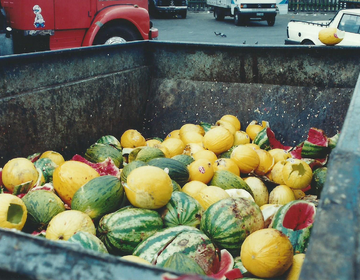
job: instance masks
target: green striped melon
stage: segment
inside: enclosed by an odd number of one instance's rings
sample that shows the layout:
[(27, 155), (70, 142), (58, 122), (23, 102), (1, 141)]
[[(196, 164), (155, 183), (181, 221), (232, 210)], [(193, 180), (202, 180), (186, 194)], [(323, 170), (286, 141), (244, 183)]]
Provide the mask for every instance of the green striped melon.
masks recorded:
[(293, 246), (295, 253), (303, 253), (306, 251), (315, 217), (316, 212), (316, 208), (314, 203), (303, 200), (295, 200), (284, 205), (276, 212), (269, 227), (276, 229), (280, 231), (286, 235), (290, 240)]
[(66, 242), (70, 242), (75, 243), (86, 249), (102, 253), (108, 253), (108, 251), (105, 246), (103, 242), (97, 237), (91, 233), (82, 231), (78, 231), (67, 240)]
[[(133, 158), (135, 159), (130, 161), (139, 160), (144, 162), (146, 163), (151, 160), (155, 158), (165, 158), (165, 155), (163, 151), (159, 149), (160, 148), (145, 146), (147, 147), (140, 147), (137, 149), (135, 149), (130, 153), (129, 158)], [(136, 155), (133, 155), (133, 153), (136, 153)]]
[(166, 228), (158, 232), (146, 239), (138, 245), (133, 254), (133, 255), (138, 256), (150, 262), (155, 265), (162, 266), (174, 254), (178, 252), (183, 253), (197, 262), (204, 271), (206, 275), (212, 273), (213, 266), (216, 265), (217, 258), (215, 246), (207, 236), (203, 232), (196, 228), (188, 226), (178, 226), (176, 227), (172, 227)]
[(203, 214), (200, 225), (200, 229), (211, 239), (213, 243), (221, 249), (226, 249), (235, 257), (239, 255), (241, 246), (246, 237), (254, 231), (264, 228), (264, 219), (259, 206), (254, 202), (245, 198), (238, 197), (236, 198), (225, 198), (211, 205)]
[(215, 171), (213, 176), (211, 180), (208, 185), (215, 186), (219, 187), (225, 190), (230, 189), (243, 189), (250, 193), (253, 198), (255, 196), (254, 195), (249, 185), (239, 176), (227, 170), (218, 170), (216, 171)]
[(158, 231), (163, 228), (163, 222), (160, 215), (157, 211), (153, 210), (129, 207), (125, 207), (117, 211), (103, 216), (99, 223), (97, 230), (97, 235), (103, 242), (110, 253), (117, 255), (123, 255), (132, 254), (136, 246), (145, 239), (151, 236)]
[(86, 183), (77, 190), (74, 195), (72, 200), (71, 207), (74, 210), (78, 210), (83, 212), (89, 215), (92, 220), (97, 221), (104, 215), (115, 211), (119, 209), (124, 198), (124, 190), (119, 178), (111, 175), (106, 175), (94, 178)]
[(57, 164), (53, 162), (50, 158), (40, 158), (34, 162), (34, 166), (37, 167), (35, 168), (41, 171), (45, 180), (45, 184), (46, 183), (52, 182), (52, 178), (53, 174), (54, 171), (57, 166)]
[(108, 144), (114, 147), (120, 151), (122, 151), (121, 143), (120, 142), (115, 136), (111, 135), (104, 135), (95, 142), (97, 143)]
[(186, 166), (190, 164), (194, 161), (194, 158), (192, 156), (184, 154), (178, 154), (180, 155), (176, 155), (171, 158), (179, 161), (185, 164)]
[(172, 227), (180, 225), (185, 225), (195, 227), (199, 227), (202, 214), (203, 210), (200, 204), (197, 200), (185, 193), (180, 191), (173, 192), (170, 200), (167, 204), (162, 210), (161, 215), (163, 219), (165, 227)]
[(28, 213), (27, 220), (25, 226), (24, 231), (29, 232), (37, 231), (39, 232), (46, 229), (48, 224), (52, 218), (61, 212), (65, 211), (65, 207), (63, 202), (54, 192), (45, 190), (37, 190), (28, 192), (22, 199), (27, 209)]
[(181, 187), (188, 182), (190, 176), (189, 173), (187, 166), (183, 163), (177, 160), (170, 158), (156, 158), (149, 161), (147, 165), (155, 166), (167, 171), (171, 179), (176, 181)]
[(323, 187), (324, 186), (327, 174), (327, 167), (322, 167), (318, 168), (313, 171), (313, 175), (311, 183), (311, 188), (309, 192), (308, 193), (315, 195), (319, 198), (321, 197), (321, 194)]
[(127, 179), (127, 177), (130, 173), (133, 170), (138, 167), (142, 166), (146, 166), (147, 164), (144, 162), (139, 160), (135, 160), (127, 164), (122, 170), (120, 177), (120, 179), (122, 183), (126, 183)]
[(96, 143), (92, 145), (86, 150), (84, 157), (89, 161), (95, 163), (103, 162), (104, 161), (108, 158), (112, 159), (116, 167), (120, 168), (123, 164), (123, 159), (122, 152), (117, 149), (111, 145), (109, 144)]
[(163, 267), (184, 274), (192, 274), (205, 275), (205, 272), (195, 260), (182, 253), (178, 252), (177, 252), (170, 256), (169, 258), (163, 265)]
[(172, 181), (173, 191), (181, 191), (181, 186), (174, 180), (170, 180)]

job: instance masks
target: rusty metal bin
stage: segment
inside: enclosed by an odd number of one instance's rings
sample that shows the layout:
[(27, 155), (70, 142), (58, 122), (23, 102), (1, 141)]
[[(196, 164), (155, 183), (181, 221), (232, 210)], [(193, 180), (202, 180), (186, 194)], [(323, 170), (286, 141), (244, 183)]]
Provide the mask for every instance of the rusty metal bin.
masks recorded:
[[(292, 146), (304, 140), (310, 127), (322, 128), (329, 137), (341, 130), (339, 145), (331, 154), (328, 179), (324, 189), (301, 279), (324, 279), (324, 275), (338, 279), (355, 279), (358, 265), (357, 252), (357, 234), (359, 159), (357, 113), (360, 95), (358, 81), (360, 70), (360, 55), (358, 47), (252, 46), (217, 45), (147, 41), (115, 45), (0, 57), (0, 167), (13, 157), (24, 156), (51, 149), (62, 153), (67, 160), (76, 153), (83, 154), (88, 147), (103, 135), (110, 134), (119, 137), (128, 128), (138, 129), (147, 137), (161, 137), (185, 123), (213, 122), (226, 113), (237, 114), (244, 128), (251, 120), (268, 121), (277, 138), (285, 144)], [(12, 277), (20, 275), (35, 279), (91, 279), (91, 275), (98, 279), (161, 279), (165, 270), (124, 263), (113, 256), (95, 256), (88, 252), (77, 251), (47, 240), (40, 240), (22, 233), (0, 230), (0, 269)], [(29, 262), (29, 258), (36, 258), (37, 262)], [(66, 263), (64, 258), (69, 258), (72, 263)]]

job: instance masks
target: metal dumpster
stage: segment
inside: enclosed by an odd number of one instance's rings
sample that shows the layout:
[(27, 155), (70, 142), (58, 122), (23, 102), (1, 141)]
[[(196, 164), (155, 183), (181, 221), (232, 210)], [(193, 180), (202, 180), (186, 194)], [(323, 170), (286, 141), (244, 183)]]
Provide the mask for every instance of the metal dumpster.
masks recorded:
[[(341, 136), (337, 147), (331, 154), (327, 180), (318, 209), (316, 220), (302, 273), (300, 279), (357, 279), (358, 257), (358, 237), (357, 232), (359, 169), (358, 125), (360, 102), (360, 86), (358, 80), (360, 69), (360, 49), (355, 47), (259, 46), (240, 46), (176, 43), (146, 41), (59, 51), (0, 57), (0, 167), (11, 158), (48, 150), (59, 151), (67, 160), (77, 153), (81, 154), (102, 135), (111, 134), (118, 137), (128, 128), (138, 129), (147, 137), (164, 137), (171, 131), (186, 123), (213, 122), (226, 113), (237, 115), (244, 126), (252, 120), (267, 120), (280, 141), (288, 145), (294, 145), (304, 140), (310, 127), (322, 128), (329, 137), (341, 130)], [(0, 230), (0, 270), (10, 277), (24, 276), (34, 279), (135, 279), (163, 279), (164, 270), (123, 262), (113, 256), (95, 256), (87, 252), (77, 251), (47, 240), (43, 240), (20, 233)]]

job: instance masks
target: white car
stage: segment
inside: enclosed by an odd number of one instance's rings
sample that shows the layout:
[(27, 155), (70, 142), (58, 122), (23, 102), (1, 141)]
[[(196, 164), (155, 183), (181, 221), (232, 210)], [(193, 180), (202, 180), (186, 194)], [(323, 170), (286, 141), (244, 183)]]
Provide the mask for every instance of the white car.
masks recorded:
[(360, 46), (360, 9), (345, 9), (339, 11), (331, 20), (327, 21), (308, 21), (292, 20), (288, 23), (287, 28), (287, 38), (285, 41), (285, 45), (324, 45), (318, 38), (319, 31), (325, 28), (330, 28), (334, 27), (345, 32), (344, 38), (338, 45), (356, 46)]

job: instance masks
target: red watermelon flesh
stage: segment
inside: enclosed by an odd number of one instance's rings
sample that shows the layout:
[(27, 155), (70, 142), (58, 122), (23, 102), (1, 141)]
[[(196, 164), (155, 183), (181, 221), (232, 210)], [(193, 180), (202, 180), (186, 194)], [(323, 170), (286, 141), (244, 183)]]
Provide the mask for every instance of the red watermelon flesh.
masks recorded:
[(270, 146), (272, 149), (279, 148), (288, 151), (292, 148), (291, 146), (287, 146), (283, 145), (280, 141), (275, 138), (275, 134), (268, 126), (266, 130), (266, 131)]
[(292, 206), (288, 210), (285, 215), (283, 222), (283, 226), (286, 228), (294, 230), (294, 231), (303, 229), (308, 227), (313, 224), (315, 215), (315, 211), (313, 207), (310, 205), (306, 203), (297, 203)]
[(100, 176), (107, 175), (112, 175), (118, 177), (120, 176), (120, 171), (118, 167), (116, 166), (111, 158), (107, 158), (105, 161), (98, 163), (93, 163), (87, 160), (83, 157), (77, 154), (73, 156), (72, 160), (82, 162), (94, 168), (100, 175)]
[(207, 275), (213, 278), (223, 280), (227, 279), (231, 280), (233, 279), (242, 278), (243, 277), (240, 270), (236, 268), (237, 269), (233, 269), (234, 265), (234, 260), (232, 256), (226, 249), (222, 249), (220, 253), (220, 266), (217, 272), (209, 275)]
[(312, 127), (312, 128), (309, 129), (307, 140), (308, 141), (313, 144), (319, 145), (320, 146), (327, 147), (328, 145), (328, 139), (323, 130)]

